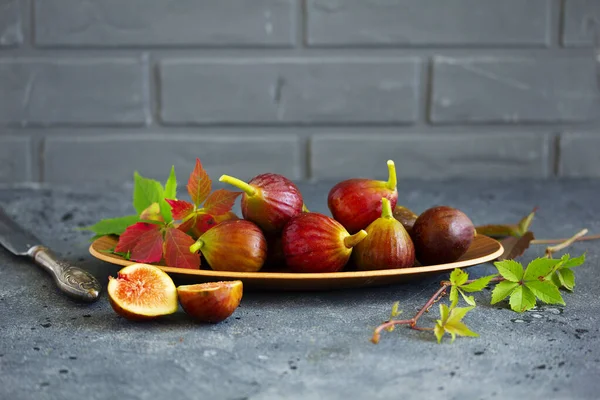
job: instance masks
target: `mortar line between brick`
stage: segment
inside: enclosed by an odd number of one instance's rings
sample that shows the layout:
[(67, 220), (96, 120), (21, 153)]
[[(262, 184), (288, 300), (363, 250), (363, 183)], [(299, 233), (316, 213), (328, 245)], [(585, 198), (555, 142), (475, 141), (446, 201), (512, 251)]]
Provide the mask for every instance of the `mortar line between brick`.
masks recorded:
[(561, 48), (562, 27), (564, 19), (564, 0), (553, 0), (550, 2), (549, 17), (549, 32), (550, 36), (549, 47), (551, 49), (557, 49)]
[(296, 23), (295, 39), (297, 48), (302, 49), (306, 48), (307, 20), (307, 5), (306, 0), (297, 0), (296, 13), (297, 14), (295, 19)]
[(552, 142), (554, 153), (554, 157), (552, 158), (552, 162), (553, 175), (555, 178), (560, 176), (561, 149), (560, 148), (562, 136), (561, 132), (554, 135)]

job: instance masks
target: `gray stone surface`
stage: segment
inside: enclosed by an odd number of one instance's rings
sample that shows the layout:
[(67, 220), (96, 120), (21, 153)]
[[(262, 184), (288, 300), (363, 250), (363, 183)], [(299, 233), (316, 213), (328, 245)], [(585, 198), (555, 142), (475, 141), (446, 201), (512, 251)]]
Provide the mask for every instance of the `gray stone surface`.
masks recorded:
[(196, 157), (199, 157), (207, 171), (216, 181), (221, 174), (229, 174), (247, 180), (260, 173), (274, 172), (283, 174), (291, 179), (299, 179), (301, 175), (299, 156), (301, 152), (297, 138), (293, 136), (276, 135), (253, 135), (244, 137), (208, 131), (192, 135), (110, 135), (83, 137), (60, 136), (48, 138), (45, 147), (45, 181), (53, 183), (67, 183), (90, 182), (120, 184), (132, 181), (133, 171), (137, 170), (144, 176), (165, 181), (171, 166), (174, 165), (181, 182), (186, 182), (194, 166)]
[(124, 2), (117, 0), (94, 2), (75, 0), (35, 0), (36, 44), (44, 46), (127, 46), (135, 45), (154, 46), (188, 46), (192, 45), (211, 46), (288, 46), (294, 43), (295, 20), (293, 16), (293, 0), (254, 0), (250, 2), (242, 0), (224, 0), (208, 3), (191, 0), (180, 0), (176, 2), (167, 2), (160, 0), (131, 0)]
[(148, 86), (148, 74), (145, 70), (145, 60), (132, 58), (108, 58), (88, 57), (84, 59), (72, 57), (56, 59), (52, 58), (24, 60), (0, 59), (0, 123), (25, 126), (32, 125), (72, 125), (83, 124), (104, 125), (109, 124), (142, 125), (149, 119)]
[[(473, 399), (562, 399), (596, 400), (600, 389), (599, 307), (600, 257), (597, 242), (580, 242), (568, 250), (572, 255), (587, 252), (587, 263), (576, 270), (577, 285), (573, 294), (565, 293), (566, 307), (547, 306), (520, 316), (507, 309), (506, 303), (489, 306), (490, 291), (475, 294), (479, 305), (465, 320), (480, 338), (459, 338), (453, 343), (436, 344), (432, 333), (401, 329), (385, 334), (377, 347), (369, 342), (373, 327), (388, 318), (392, 303), (399, 300), (405, 316), (414, 313), (447, 275), (390, 287), (311, 293), (245, 292), (241, 306), (228, 321), (213, 326), (192, 323), (183, 312), (149, 323), (131, 323), (117, 316), (110, 307), (104, 291), (99, 301), (90, 305), (77, 304), (57, 293), (49, 277), (33, 265), (0, 249), (0, 398), (13, 400), (46, 399), (199, 399), (355, 399), (401, 398), (410, 399), (452, 398)], [(516, 221), (536, 204), (541, 207), (532, 227), (539, 237), (565, 237), (586, 226), (593, 233), (600, 232), (600, 204), (597, 200), (599, 181), (548, 182), (516, 181), (498, 187), (496, 182), (451, 181), (442, 183), (406, 181), (400, 194), (401, 202), (420, 212), (432, 204), (449, 204), (464, 210), (476, 223)], [(24, 225), (35, 230), (41, 238), (63, 256), (92, 272), (105, 284), (109, 275), (115, 276), (119, 268), (93, 259), (87, 252), (89, 235), (73, 228), (107, 217), (131, 212), (130, 191), (96, 187), (89, 190), (78, 185), (78, 190), (0, 190), (0, 203)], [(327, 212), (325, 198), (329, 185), (300, 187), (315, 211)], [(492, 273), (493, 266), (485, 264), (468, 269), (472, 277)], [(524, 263), (543, 253), (543, 246), (533, 246), (522, 259)], [(438, 314), (436, 306), (421, 322), (430, 326)]]
[(436, 57), (433, 75), (433, 89), (430, 119), (435, 124), (449, 123), (456, 124), (483, 123), (537, 123), (568, 122), (592, 120), (597, 117), (600, 104), (600, 98), (595, 73), (595, 64), (591, 57), (568, 57), (548, 60), (540, 58), (525, 57), (509, 59), (505, 58), (464, 58)]
[(571, 46), (591, 45), (593, 38), (593, 26), (595, 20), (598, 25), (597, 28), (600, 29), (600, 2), (593, 0), (565, 0), (564, 5), (562, 41), (564, 45)]
[[(384, 135), (315, 135), (311, 142), (311, 177), (322, 179), (346, 179), (359, 176), (386, 180), (388, 172), (385, 162), (389, 158), (395, 161), (398, 176), (402, 178), (424, 178), (443, 179), (459, 177), (502, 178), (521, 177), (548, 177), (550, 165), (549, 141), (547, 136), (522, 133), (507, 134), (501, 133), (486, 135), (449, 133), (443, 134)], [(342, 156), (332, 156), (334, 153)]]
[(590, 132), (586, 133), (569, 133), (561, 135), (560, 146), (560, 158), (559, 175), (563, 177), (589, 177), (600, 178), (600, 132)]
[(0, 136), (0, 169), (0, 183), (16, 183), (32, 180), (31, 143), (30, 139), (23, 137), (13, 137), (9, 136), (5, 137)]
[(426, 5), (420, 0), (307, 0), (307, 40), (310, 45), (346, 46), (359, 45), (392, 46), (421, 46), (434, 45), (471, 46), (478, 45), (543, 46), (548, 44), (549, 36), (550, 0), (523, 1), (519, 0), (455, 0), (451, 1), (441, 0), (428, 1)]
[(22, 43), (23, 39), (22, 30), (20, 8), (20, 0), (3, 0), (0, 4), (0, 47), (17, 45)]
[(417, 60), (413, 58), (400, 59), (350, 60), (343, 59), (266, 61), (242, 59), (228, 62), (191, 60), (168, 60), (161, 64), (161, 118), (166, 124), (255, 123), (349, 123), (360, 122), (383, 123), (411, 123), (417, 117), (419, 77)]

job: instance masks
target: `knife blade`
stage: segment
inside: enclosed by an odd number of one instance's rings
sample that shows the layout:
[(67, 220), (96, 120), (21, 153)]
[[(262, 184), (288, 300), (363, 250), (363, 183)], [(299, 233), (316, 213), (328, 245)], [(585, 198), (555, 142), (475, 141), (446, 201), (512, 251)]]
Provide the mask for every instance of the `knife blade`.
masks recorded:
[(70, 263), (64, 260), (59, 259), (54, 252), (47, 247), (43, 245), (41, 241), (32, 234), (24, 229), (19, 225), (0, 207), (0, 245), (12, 253), (18, 256), (26, 256), (30, 258), (38, 265), (48, 272), (53, 278), (58, 288), (64, 293), (72, 298), (82, 301), (88, 302), (92, 302), (98, 299), (101, 289), (101, 285), (93, 275)]

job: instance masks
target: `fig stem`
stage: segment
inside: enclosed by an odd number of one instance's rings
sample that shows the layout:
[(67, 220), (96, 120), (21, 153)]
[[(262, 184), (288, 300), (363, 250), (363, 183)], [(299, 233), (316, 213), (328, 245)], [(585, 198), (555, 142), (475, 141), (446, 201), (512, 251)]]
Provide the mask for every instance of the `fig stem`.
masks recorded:
[(302, 207), (302, 212), (307, 213), (311, 212), (310, 211), (304, 203)]
[(237, 178), (226, 175), (222, 175), (219, 179), (220, 182), (224, 182), (229, 184), (245, 192), (249, 196), (254, 196), (258, 190), (256, 188), (241, 180)]
[(195, 243), (190, 246), (190, 248), (189, 248), (191, 253), (195, 253), (199, 251), (204, 245), (204, 242), (200, 239), (198, 239)]
[(389, 177), (386, 186), (387, 186), (389, 190), (395, 190), (397, 186), (397, 177), (396, 173), (395, 164), (393, 160), (388, 160), (387, 162)]
[(394, 219), (390, 201), (386, 198), (382, 198), (382, 209), (381, 218), (392, 219)]
[(348, 236), (344, 238), (344, 245), (348, 248), (352, 248), (362, 241), (368, 234), (365, 230), (360, 230), (360, 231), (353, 235)]

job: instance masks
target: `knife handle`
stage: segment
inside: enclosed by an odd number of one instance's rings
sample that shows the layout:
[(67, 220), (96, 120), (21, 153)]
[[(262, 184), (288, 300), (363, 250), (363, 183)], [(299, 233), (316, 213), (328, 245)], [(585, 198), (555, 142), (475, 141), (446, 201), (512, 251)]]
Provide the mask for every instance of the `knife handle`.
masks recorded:
[(101, 285), (95, 277), (89, 273), (65, 261), (60, 259), (48, 248), (44, 246), (34, 246), (29, 250), (28, 254), (37, 264), (43, 268), (53, 276), (55, 282), (61, 291), (73, 298), (81, 301), (92, 302), (98, 299), (101, 289)]

